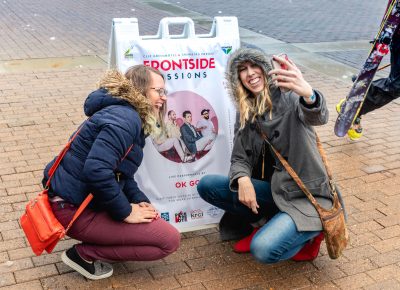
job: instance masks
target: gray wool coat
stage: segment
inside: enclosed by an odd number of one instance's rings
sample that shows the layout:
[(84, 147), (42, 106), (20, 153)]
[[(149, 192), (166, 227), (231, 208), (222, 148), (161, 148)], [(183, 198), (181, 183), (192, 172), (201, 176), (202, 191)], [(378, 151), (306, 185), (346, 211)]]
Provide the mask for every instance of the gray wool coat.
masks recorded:
[[(313, 126), (327, 124), (329, 114), (324, 97), (320, 92), (313, 90), (317, 97), (317, 104), (309, 108), (305, 103), (300, 101), (300, 97), (293, 92), (282, 93), (277, 87), (269, 85), (272, 103), (272, 120), (268, 112), (258, 118), (259, 125), (269, 138), (270, 142), (281, 155), (286, 159), (308, 188), (319, 203), (325, 208), (332, 208), (332, 198), (329, 185), (329, 180), (323, 163), (317, 148)], [(295, 223), (298, 231), (318, 231), (323, 229), (317, 212), (305, 195), (284, 168), (276, 157), (277, 165), (271, 180), (272, 196), (277, 207), (291, 216)], [(244, 176), (251, 176), (253, 169), (261, 155), (261, 150), (264, 142), (259, 133), (259, 128), (255, 123), (247, 122), (244, 128), (237, 131), (235, 135), (229, 175), (230, 179), (230, 188), (233, 192), (238, 190), (237, 178)], [(238, 79), (237, 66), (244, 60), (250, 60), (258, 65), (267, 73), (271, 68), (268, 59), (264, 53), (253, 49), (241, 49), (234, 53), (229, 60), (227, 77), (230, 86), (231, 94), (236, 104), (238, 104), (237, 96), (235, 90)]]

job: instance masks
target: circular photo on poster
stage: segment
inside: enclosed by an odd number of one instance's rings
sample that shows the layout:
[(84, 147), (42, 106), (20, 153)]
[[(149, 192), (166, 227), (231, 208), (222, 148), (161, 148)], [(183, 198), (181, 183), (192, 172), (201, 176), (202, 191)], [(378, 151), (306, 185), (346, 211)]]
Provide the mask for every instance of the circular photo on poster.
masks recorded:
[(181, 163), (191, 163), (202, 158), (210, 151), (214, 144), (218, 134), (218, 119), (214, 110), (205, 98), (191, 91), (178, 91), (168, 95), (167, 106), (167, 112), (165, 118), (165, 133), (158, 139), (153, 138), (153, 144), (159, 153), (166, 158), (174, 162)]

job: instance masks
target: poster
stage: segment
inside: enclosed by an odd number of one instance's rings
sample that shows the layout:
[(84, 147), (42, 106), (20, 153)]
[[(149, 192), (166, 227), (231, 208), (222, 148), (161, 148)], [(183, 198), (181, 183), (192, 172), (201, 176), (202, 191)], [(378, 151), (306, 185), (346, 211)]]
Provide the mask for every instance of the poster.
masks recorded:
[[(164, 75), (168, 92), (167, 103), (167, 112), (165, 119), (168, 131), (168, 138), (164, 143), (147, 137), (144, 152), (144, 160), (135, 176), (139, 186), (159, 211), (163, 219), (169, 222), (181, 231), (189, 231), (220, 222), (223, 211), (203, 201), (197, 193), (196, 186), (201, 177), (208, 174), (228, 174), (232, 147), (235, 110), (225, 87), (225, 67), (230, 54), (240, 46), (237, 18), (233, 17), (215, 17), (212, 29), (209, 34), (195, 35), (193, 21), (187, 17), (162, 18), (157, 35), (140, 37), (137, 19), (114, 19), (110, 42), (109, 67), (115, 67), (124, 72), (133, 64), (142, 64), (156, 68)], [(171, 35), (168, 28), (172, 25), (183, 25), (183, 32), (179, 35)]]

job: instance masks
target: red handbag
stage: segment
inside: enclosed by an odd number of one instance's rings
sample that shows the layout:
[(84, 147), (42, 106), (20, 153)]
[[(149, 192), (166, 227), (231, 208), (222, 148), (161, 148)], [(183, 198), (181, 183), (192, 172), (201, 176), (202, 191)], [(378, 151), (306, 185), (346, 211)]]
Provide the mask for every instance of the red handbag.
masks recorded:
[(48, 198), (47, 189), (46, 189), (27, 204), (25, 212), (20, 218), (20, 222), (26, 236), (33, 251), (38, 257), (45, 249), (47, 253), (51, 253), (60, 239), (64, 237), (71, 226), (76, 219), (81, 213), (94, 196), (90, 193), (80, 206), (72, 219), (66, 229), (61, 224), (54, 215)]
[(69, 141), (65, 147), (58, 156), (55, 162), (49, 171), (49, 177), (44, 190), (26, 205), (25, 213), (21, 216), (20, 221), (21, 226), (25, 234), (34, 253), (38, 256), (42, 254), (45, 249), (50, 254), (60, 239), (64, 237), (73, 223), (83, 211), (92, 199), (93, 195), (89, 194), (80, 206), (74, 215), (67, 228), (64, 228), (54, 215), (49, 201), (48, 192), (51, 180), (55, 171), (63, 158), (70, 147), (72, 142), (82, 129), (80, 128)]

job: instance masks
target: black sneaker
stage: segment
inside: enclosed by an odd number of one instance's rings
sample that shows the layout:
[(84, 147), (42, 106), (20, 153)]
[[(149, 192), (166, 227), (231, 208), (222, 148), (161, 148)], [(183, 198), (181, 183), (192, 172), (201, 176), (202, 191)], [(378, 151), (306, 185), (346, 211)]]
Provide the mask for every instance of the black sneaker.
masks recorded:
[(111, 265), (107, 263), (99, 261), (92, 262), (88, 262), (82, 259), (79, 255), (74, 246), (73, 247), (63, 252), (61, 256), (62, 261), (67, 265), (87, 278), (93, 280), (97, 280), (109, 277), (113, 274), (113, 269)]

